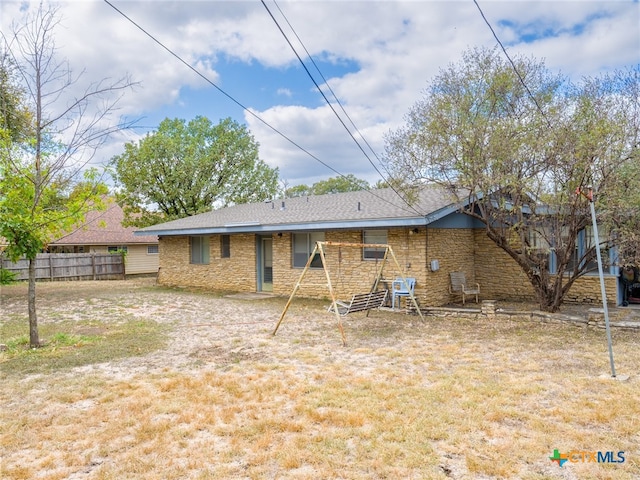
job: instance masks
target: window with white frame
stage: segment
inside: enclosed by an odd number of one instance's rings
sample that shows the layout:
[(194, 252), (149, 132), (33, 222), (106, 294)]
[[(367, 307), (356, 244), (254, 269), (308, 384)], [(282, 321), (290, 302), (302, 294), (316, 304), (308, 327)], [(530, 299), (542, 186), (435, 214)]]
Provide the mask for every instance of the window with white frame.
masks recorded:
[(108, 246), (107, 249), (108, 253), (118, 253), (122, 252), (127, 253), (128, 249), (127, 245), (120, 245), (118, 246)]
[[(312, 232), (310, 233), (294, 233), (292, 236), (292, 241), (293, 267), (300, 268), (305, 267), (310, 256), (313, 251), (317, 241), (324, 241), (325, 236), (324, 232)], [(311, 268), (322, 268), (322, 262), (319, 253), (316, 253), (310, 265)]]
[[(387, 244), (387, 239), (388, 237), (387, 230), (363, 230), (363, 244)], [(383, 259), (386, 249), (383, 247), (365, 247), (363, 249), (363, 259), (369, 260), (370, 259)]]
[(148, 245), (147, 248), (147, 254), (158, 254), (159, 252), (159, 246), (157, 245)]
[(189, 236), (190, 248), (190, 263), (195, 264), (209, 264), (209, 236)]

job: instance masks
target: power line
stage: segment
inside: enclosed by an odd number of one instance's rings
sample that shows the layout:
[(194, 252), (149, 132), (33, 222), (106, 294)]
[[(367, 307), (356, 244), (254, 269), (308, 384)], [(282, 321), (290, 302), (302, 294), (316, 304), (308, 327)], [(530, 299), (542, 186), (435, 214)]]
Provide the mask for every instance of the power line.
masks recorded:
[[(251, 115), (267, 127), (297, 148), (339, 176), (348, 179), (346, 176), (326, 163), (271, 125), (232, 96), (226, 92), (216, 84), (164, 44), (127, 15), (115, 6), (108, 0), (102, 0), (157, 44), (180, 62), (238, 106)], [(364, 190), (377, 198), (396, 207), (404, 209), (404, 207), (399, 207), (386, 199), (377, 195), (370, 190)], [(405, 201), (414, 212), (423, 215), (410, 205)]]
[[(352, 133), (318, 84), (286, 34), (266, 4), (264, 0), (261, 0), (261, 2), (278, 28), (305, 71), (317, 89), (342, 125), (376, 171), (379, 175), (390, 187), (406, 205), (417, 213), (421, 215), (423, 214), (415, 209), (387, 180), (377, 167)], [(379, 160), (373, 149), (366, 141), (350, 117), (322, 74), (319, 68), (309, 53), (304, 44), (287, 18), (278, 5), (275, 0), (274, 3), (282, 15), (318, 72), (329, 90), (340, 106), (343, 112), (350, 122), (353, 127), (376, 157)]]
[[(300, 44), (304, 50), (308, 58), (311, 62), (322, 79), (324, 84), (327, 88), (356, 132), (358, 133), (366, 145), (381, 164), (380, 160), (375, 151), (367, 141), (355, 124), (323, 74), (294, 28), (289, 21), (287, 17), (282, 10), (276, 0), (273, 0), (273, 2)], [(322, 91), (318, 86), (298, 55), (298, 58), (312, 80), (322, 95)], [(365, 155), (382, 179), (386, 181), (386, 179), (371, 161), (365, 152)], [(297, 56), (296, 50), (295, 50), (282, 30), (280, 29), (281, 32), (296, 55)], [(263, 0), (262, 2), (276, 24), (280, 28), (277, 22), (264, 2)], [(338, 118), (340, 118), (326, 98), (323, 96)], [(347, 127), (347, 131), (357, 144), (357, 141)], [(389, 174), (388, 170), (386, 173)]]
[(537, 100), (525, 82), (512, 59), (511, 58), (503, 44), (498, 37), (492, 26), (484, 14), (477, 0), (473, 0), (481, 15), (487, 25), (491, 31), (495, 39), (501, 48), (512, 67), (518, 78), (520, 82), (523, 86), (541, 114), (546, 121), (549, 127), (552, 127), (552, 125), (545, 113), (542, 109)]
[(222, 89), (216, 84), (200, 72), (194, 67), (170, 49), (123, 12), (112, 4), (109, 0), (103, 0), (105, 2), (156, 43), (180, 62), (234, 103), (240, 107), (273, 131), (307, 154), (326, 167), (338, 174), (340, 173), (309, 152), (284, 134), (268, 123), (248, 108)]

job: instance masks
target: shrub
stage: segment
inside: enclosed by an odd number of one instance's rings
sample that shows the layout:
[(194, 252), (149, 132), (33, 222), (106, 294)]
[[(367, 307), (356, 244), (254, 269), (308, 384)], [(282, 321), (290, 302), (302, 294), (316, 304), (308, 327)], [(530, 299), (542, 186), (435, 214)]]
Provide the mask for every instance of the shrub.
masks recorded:
[(9, 270), (3, 269), (0, 268), (0, 285), (7, 285), (16, 282), (16, 272), (13, 272)]

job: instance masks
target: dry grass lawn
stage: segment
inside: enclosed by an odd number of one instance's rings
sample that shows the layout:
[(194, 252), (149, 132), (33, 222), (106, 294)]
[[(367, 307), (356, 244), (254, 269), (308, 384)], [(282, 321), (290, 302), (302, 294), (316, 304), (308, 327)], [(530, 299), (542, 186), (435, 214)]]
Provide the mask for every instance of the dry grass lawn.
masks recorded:
[[(276, 337), (270, 334), (287, 299), (248, 300), (156, 287), (153, 280), (39, 284), (41, 330), (50, 345), (35, 352), (24, 352), (20, 335), (27, 332), (24, 284), (1, 288), (0, 295), (0, 343), (13, 346), (0, 354), (0, 479), (505, 479), (640, 479), (640, 333), (613, 331), (614, 350), (618, 375), (631, 375), (628, 381), (610, 379), (605, 331), (523, 322), (493, 324), (456, 320), (428, 319), (424, 324), (416, 317), (390, 312), (372, 312), (369, 318), (357, 313), (344, 321), (348, 346), (343, 348), (334, 316), (325, 312), (326, 302), (295, 300)], [(568, 462), (561, 468), (549, 459), (555, 448), (562, 453), (581, 451), (624, 452), (624, 463)]]

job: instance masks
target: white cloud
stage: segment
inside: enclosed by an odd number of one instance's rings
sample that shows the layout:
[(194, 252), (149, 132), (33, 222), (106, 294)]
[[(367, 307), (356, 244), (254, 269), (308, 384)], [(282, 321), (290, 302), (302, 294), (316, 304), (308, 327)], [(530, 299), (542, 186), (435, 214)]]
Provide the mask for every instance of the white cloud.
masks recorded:
[(282, 96), (289, 98), (291, 98), (293, 95), (291, 90), (287, 88), (278, 88), (277, 91), (277, 95)]
[[(383, 134), (401, 124), (410, 106), (420, 99), (430, 80), (447, 64), (458, 62), (463, 51), (472, 46), (493, 46), (497, 43), (472, 1), (370, 1), (356, 2), (346, 1), (285, 1), (277, 3), (312, 55), (357, 65), (357, 70), (331, 79), (329, 83), (364, 136), (379, 154), (383, 151)], [(640, 62), (640, 3), (628, 1), (484, 1), (479, 2), (486, 16), (511, 55), (522, 54), (544, 59), (549, 69), (579, 78)], [(120, 77), (128, 73), (142, 85), (122, 100), (120, 113), (135, 117), (160, 114), (173, 117), (172, 109), (186, 105), (185, 90), (221, 97), (207, 83), (103, 1), (86, 0), (62, 4), (63, 30), (57, 31), (56, 42), (74, 69), (84, 69), (86, 81)], [(113, 1), (115, 6), (217, 85), (235, 92), (238, 84), (263, 92), (251, 78), (236, 79), (225, 76), (223, 59), (279, 69), (300, 65), (261, 2), (235, 1), (130, 1)], [(264, 120), (341, 173), (351, 173), (375, 182), (378, 174), (326, 105), (319, 106), (317, 102), (285, 107), (296, 97), (294, 87), (280, 82), (273, 87), (273, 104), (256, 111)], [(245, 113), (246, 122), (261, 145), (261, 157), (281, 169), (281, 175), (292, 183), (310, 183), (336, 174)], [(22, 2), (7, 0), (0, 2), (0, 26), (5, 33), (11, 20), (19, 18)], [(298, 44), (274, 3), (266, 2), (293, 43)], [(213, 119), (219, 114), (215, 105), (199, 112)], [(113, 145), (98, 157), (109, 158), (117, 149)], [(241, 90), (236, 99), (246, 104)], [(533, 38), (542, 32), (546, 35), (540, 39)], [(534, 37), (521, 40), (525, 33)]]

